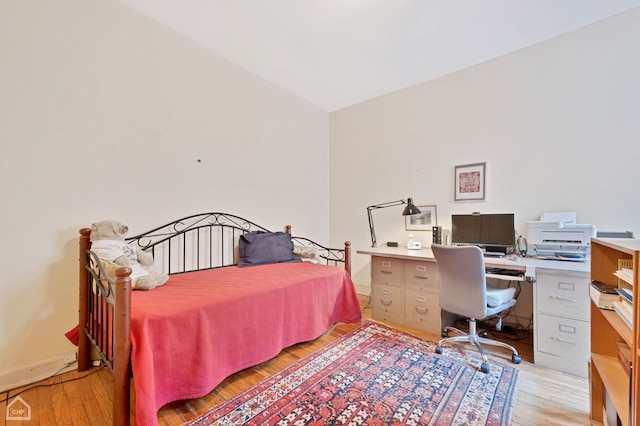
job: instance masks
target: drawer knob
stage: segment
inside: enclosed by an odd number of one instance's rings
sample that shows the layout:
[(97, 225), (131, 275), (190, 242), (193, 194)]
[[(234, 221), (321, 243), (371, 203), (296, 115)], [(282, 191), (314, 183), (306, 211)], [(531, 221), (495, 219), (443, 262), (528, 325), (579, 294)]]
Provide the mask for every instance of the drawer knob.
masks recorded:
[(429, 279), (429, 277), (416, 275), (414, 277), (418, 279), (422, 279), (427, 280)]
[(392, 300), (388, 299), (381, 299), (381, 303), (386, 306), (390, 306), (392, 304)]
[(418, 313), (422, 314), (426, 314), (428, 311), (428, 309), (424, 307), (422, 307), (416, 306), (415, 309)]

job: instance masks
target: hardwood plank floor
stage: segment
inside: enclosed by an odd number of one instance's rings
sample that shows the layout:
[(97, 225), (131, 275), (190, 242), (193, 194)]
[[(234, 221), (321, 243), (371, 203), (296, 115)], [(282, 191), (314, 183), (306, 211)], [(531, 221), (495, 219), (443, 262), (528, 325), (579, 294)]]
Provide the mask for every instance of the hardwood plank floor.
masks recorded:
[[(59, 375), (36, 384), (6, 392), (0, 393), (0, 413), (5, 413), (7, 405), (18, 395), (31, 406), (32, 414), (31, 421), (5, 421), (6, 426), (23, 425), (111, 425), (111, 388), (112, 380), (109, 372), (102, 368), (95, 368), (87, 372), (79, 373), (75, 371)], [(588, 380), (536, 366), (532, 363), (533, 357), (532, 339), (528, 339), (510, 343), (516, 346), (522, 358), (522, 362), (519, 366), (520, 378), (513, 416), (513, 424), (530, 426), (543, 425), (589, 425), (589, 397)], [(237, 373), (227, 378), (210, 393), (202, 398), (175, 402), (163, 406), (157, 414), (160, 426), (180, 425), (205, 413), (218, 404), (245, 391), (255, 384), (355, 328), (358, 324), (338, 324), (314, 341), (298, 344), (284, 350), (275, 358)], [(487, 349), (494, 359), (510, 364), (510, 354), (497, 349)], [(439, 340), (438, 336), (389, 323), (388, 324), (434, 341)], [(371, 317), (368, 297), (360, 296), (364, 320)], [(135, 406), (132, 402), (132, 425)], [(132, 400), (136, 400), (132, 389)]]

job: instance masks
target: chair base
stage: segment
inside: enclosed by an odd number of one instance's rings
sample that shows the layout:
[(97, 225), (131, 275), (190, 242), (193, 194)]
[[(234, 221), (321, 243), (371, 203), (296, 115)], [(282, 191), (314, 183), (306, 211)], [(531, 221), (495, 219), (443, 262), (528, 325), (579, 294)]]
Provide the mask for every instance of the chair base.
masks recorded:
[(481, 337), (477, 333), (475, 319), (469, 319), (469, 332), (468, 334), (454, 327), (446, 327), (447, 332), (453, 331), (461, 335), (456, 336), (447, 337), (440, 340), (436, 349), (436, 353), (441, 354), (443, 353), (443, 344), (452, 342), (471, 343), (475, 345), (482, 357), (481, 371), (487, 373), (490, 371), (488, 362), (488, 358), (482, 344), (502, 347), (511, 351), (512, 353), (512, 361), (515, 365), (521, 363), (521, 359), (517, 350), (512, 346), (503, 342)]

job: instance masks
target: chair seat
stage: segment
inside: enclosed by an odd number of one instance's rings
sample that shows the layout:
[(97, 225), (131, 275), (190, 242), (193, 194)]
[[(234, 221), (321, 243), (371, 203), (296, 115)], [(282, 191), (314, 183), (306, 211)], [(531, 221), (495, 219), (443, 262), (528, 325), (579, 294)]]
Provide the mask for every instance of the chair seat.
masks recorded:
[(494, 308), (504, 304), (513, 299), (515, 294), (516, 289), (512, 287), (506, 288), (498, 288), (488, 284), (486, 285), (487, 291), (487, 305), (492, 308)]

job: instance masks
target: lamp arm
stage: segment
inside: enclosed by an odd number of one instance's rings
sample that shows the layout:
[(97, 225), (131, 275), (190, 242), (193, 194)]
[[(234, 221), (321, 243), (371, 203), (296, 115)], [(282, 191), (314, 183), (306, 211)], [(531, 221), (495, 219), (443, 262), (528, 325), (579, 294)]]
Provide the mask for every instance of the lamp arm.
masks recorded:
[(407, 200), (403, 199), (395, 201), (393, 201), (379, 204), (370, 206), (367, 207), (367, 210), (371, 210), (389, 207), (407, 204)]
[(377, 241), (375, 233), (373, 219), (372, 214), (372, 210), (401, 205), (407, 204), (407, 200), (402, 199), (400, 200), (394, 201), (368, 206), (367, 209), (369, 224), (372, 243), (372, 247), (377, 247)]
[(372, 208), (368, 207), (367, 209), (369, 224), (371, 239), (372, 243), (372, 247), (376, 247), (377, 245), (376, 237), (374, 227), (372, 215), (371, 210), (372, 212)]

